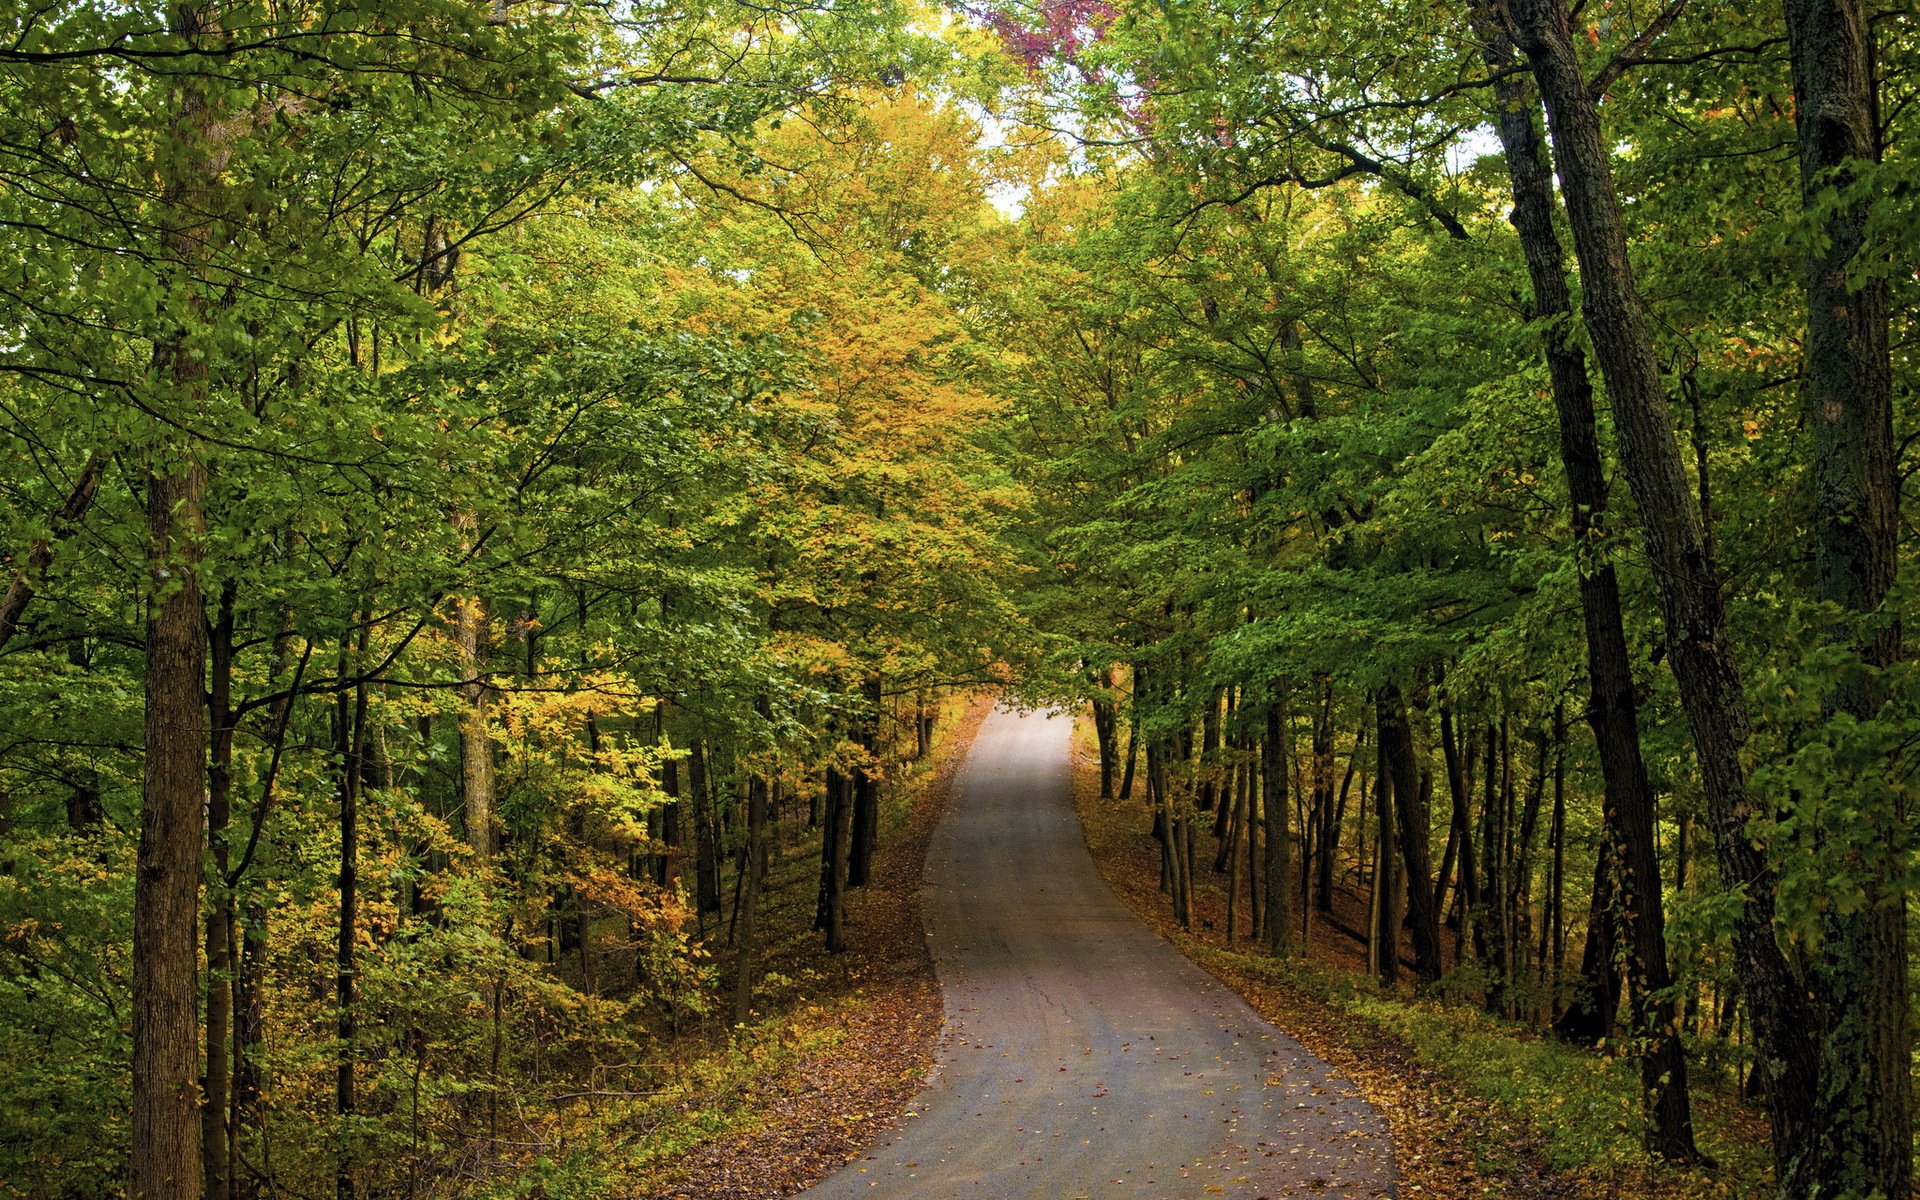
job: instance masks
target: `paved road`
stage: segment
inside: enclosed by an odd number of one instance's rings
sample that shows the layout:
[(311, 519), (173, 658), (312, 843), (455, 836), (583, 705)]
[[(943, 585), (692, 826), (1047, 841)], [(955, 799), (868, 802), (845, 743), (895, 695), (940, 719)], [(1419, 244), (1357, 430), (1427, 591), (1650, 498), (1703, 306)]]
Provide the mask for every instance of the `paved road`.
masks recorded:
[(1070, 805), (1068, 718), (1002, 709), (990, 715), (962, 768), (954, 797), (929, 850), (924, 901), (927, 929), (945, 996), (946, 1026), (937, 1069), (899, 1130), (862, 1158), (803, 1195), (812, 1200), (885, 1197), (891, 1200), (1038, 1200), (1308, 1196), (1364, 1198), (1392, 1195), (1395, 1173), (1383, 1121), (1350, 1086), (1132, 916), (1097, 875)]

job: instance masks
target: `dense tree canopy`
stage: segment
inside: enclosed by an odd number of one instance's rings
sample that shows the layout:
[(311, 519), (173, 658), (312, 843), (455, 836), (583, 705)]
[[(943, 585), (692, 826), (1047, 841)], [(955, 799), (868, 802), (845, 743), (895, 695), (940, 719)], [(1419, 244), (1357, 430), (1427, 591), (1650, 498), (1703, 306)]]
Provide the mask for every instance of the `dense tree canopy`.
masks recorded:
[(1211, 863), (1227, 881), (1228, 934), (1292, 956), (1331, 923), (1365, 944), (1371, 973), (1640, 1061), (1647, 1148), (1696, 1160), (1690, 1094), (1730, 1075), (1767, 1111), (1781, 1196), (1905, 1195), (1912, 1187), (1911, 791), (1920, 710), (1910, 658), (1917, 231), (1912, 13), (1845, 0), (1283, 4), (1047, 0), (1015, 6), (482, 3), (69, 3), (8, 5), (0, 55), (0, 549), (0, 1179), (21, 1196), (505, 1194), (546, 1166), (505, 1128), (519, 1121), (585, 1147), (568, 1096), (640, 1093), (656, 1046), (751, 1020), (764, 996), (768, 874), (804, 840), (824, 949), (843, 948), (846, 890), (869, 879), (884, 788), (925, 750), (943, 698), (989, 685), (1088, 708), (1111, 801), (1146, 800), (1175, 917), (1187, 921)]

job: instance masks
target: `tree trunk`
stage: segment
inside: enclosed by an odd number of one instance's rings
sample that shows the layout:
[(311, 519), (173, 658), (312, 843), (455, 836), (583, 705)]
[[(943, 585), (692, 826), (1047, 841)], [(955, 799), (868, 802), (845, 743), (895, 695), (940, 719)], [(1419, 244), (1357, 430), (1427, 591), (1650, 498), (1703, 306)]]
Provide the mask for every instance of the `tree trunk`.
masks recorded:
[(1101, 799), (1114, 799), (1117, 751), (1116, 707), (1113, 699), (1111, 669), (1102, 669), (1096, 676), (1096, 685), (1091, 702), (1099, 759)]
[(862, 887), (870, 882), (879, 833), (881, 736), (880, 723), (883, 701), (882, 680), (876, 675), (868, 678), (862, 687), (867, 708), (858, 729), (857, 740), (864, 753), (864, 760), (854, 768), (852, 779), (852, 825), (847, 877), (847, 887)]
[(234, 967), (233, 940), (234, 923), (233, 890), (228, 877), (230, 859), (228, 837), (232, 795), (232, 756), (235, 716), (232, 706), (236, 588), (232, 580), (224, 583), (210, 639), (210, 667), (207, 705), (210, 733), (207, 808), (208, 843), (212, 860), (213, 893), (206, 917), (205, 1069), (201, 1113), (203, 1192), (207, 1200), (229, 1200), (231, 1193), (231, 1073), (233, 1049), (232, 1027)]
[(1624, 223), (1611, 172), (1609, 143), (1577, 56), (1565, 0), (1509, 0), (1515, 35), (1545, 100), (1555, 155), (1581, 272), (1584, 317), (1614, 412), (1625, 471), (1642, 516), (1644, 544), (1664, 616), (1668, 654), (1691, 730), (1724, 877), (1745, 882), (1745, 899), (1733, 937), (1750, 996), (1768, 1087), (1778, 1186), (1782, 1196), (1846, 1190), (1824, 1173), (1824, 1131), (1839, 1113), (1828, 1113), (1814, 1011), (1775, 938), (1776, 873), (1748, 832), (1757, 810), (1748, 793), (1742, 754), (1750, 730), (1739, 670), (1728, 639), (1719, 577), (1682, 464), (1657, 360), (1628, 257)]
[(1392, 792), (1396, 808), (1394, 824), (1404, 871), (1407, 902), (1407, 922), (1411, 935), (1415, 973), (1423, 983), (1437, 980), (1442, 972), (1438, 916), (1430, 861), (1428, 800), (1431, 786), (1423, 784), (1403, 697), (1397, 686), (1387, 685), (1376, 694), (1376, 714), (1383, 769), (1392, 774)]
[(1268, 948), (1276, 954), (1290, 954), (1299, 946), (1295, 932), (1296, 917), (1293, 910), (1295, 895), (1288, 818), (1287, 774), (1288, 756), (1288, 730), (1285, 683), (1275, 683), (1275, 696), (1267, 707), (1265, 737), (1261, 758), (1261, 796), (1266, 815), (1265, 876), (1266, 909), (1264, 928)]
[(690, 787), (694, 809), (696, 868), (696, 906), (700, 913), (719, 913), (722, 908), (720, 877), (721, 837), (708, 769), (708, 753), (704, 741), (695, 738), (688, 760)]
[(489, 653), (488, 622), (485, 603), (479, 596), (457, 597), (455, 638), (462, 681), (458, 690), (463, 702), (458, 723), (459, 766), (466, 840), (478, 867), (491, 863), (498, 847), (495, 802), (495, 772), (489, 716), (489, 695), (481, 678)]
[(1488, 975), (1485, 1006), (1490, 1013), (1504, 1014), (1508, 1008), (1509, 984), (1509, 958), (1505, 939), (1509, 924), (1507, 913), (1505, 807), (1500, 780), (1500, 747), (1503, 742), (1504, 718), (1501, 727), (1487, 726), (1480, 844), (1483, 851), (1481, 888), (1474, 907), (1479, 915), (1472, 928)]
[(848, 843), (853, 817), (850, 780), (836, 768), (827, 767), (824, 780), (824, 811), (821, 823), (822, 833), (821, 873), (814, 928), (824, 933), (825, 948), (834, 954), (845, 950), (844, 918)]
[[(366, 724), (368, 697), (365, 684), (337, 694), (335, 721), (335, 751), (339, 760), (338, 811), (339, 852), (338, 869), (339, 909), (336, 952), (337, 1058), (336, 1063), (336, 1114), (340, 1123), (340, 1155), (336, 1175), (337, 1200), (352, 1200), (356, 1192), (354, 1139), (349, 1127), (358, 1110), (355, 1066), (358, 914), (358, 811), (364, 776)], [(350, 656), (343, 646), (340, 675), (344, 679), (364, 660), (369, 630), (363, 624), (358, 655)]]
[(1398, 979), (1400, 915), (1398, 901), (1399, 881), (1396, 869), (1394, 782), (1384, 746), (1377, 745), (1374, 784), (1374, 805), (1376, 821), (1374, 865), (1370, 908), (1369, 957), (1373, 973), (1384, 983), (1391, 984)]
[[(751, 1016), (757, 937), (758, 906), (764, 877), (769, 809), (769, 781), (756, 775), (747, 781), (747, 840), (743, 850), (739, 894), (735, 910), (736, 971), (733, 990), (733, 1021), (743, 1025)], [(764, 714), (765, 704), (763, 700), (760, 706)]]
[[(1897, 571), (1899, 497), (1893, 437), (1888, 284), (1881, 264), (1869, 263), (1856, 281), (1849, 278), (1866, 250), (1873, 195), (1833, 200), (1882, 155), (1872, 12), (1861, 0), (1785, 0), (1804, 208), (1819, 215), (1821, 237), (1808, 239), (1805, 279), (1807, 328), (1800, 400), (1811, 439), (1810, 479), (1815, 593), (1855, 619), (1838, 623), (1832, 637), (1854, 643), (1869, 666), (1886, 667), (1899, 656), (1900, 627), (1889, 619), (1876, 631), (1858, 626), (1886, 600)], [(1896, 851), (1907, 824), (1903, 787), (1867, 785), (1855, 800), (1863, 828), (1843, 853), (1844, 870), (1863, 895), (1862, 908), (1844, 913), (1837, 904), (1823, 913), (1821, 949), (1806, 963), (1826, 1026), (1821, 1029), (1822, 1081), (1808, 1162), (1797, 1176), (1830, 1191), (1907, 1196), (1912, 1186), (1912, 1109), (1904, 856)], [(1841, 681), (1827, 703), (1858, 720), (1872, 719), (1883, 697), (1863, 672)]]
[[(1661, 895), (1654, 859), (1655, 803), (1641, 751), (1628, 648), (1616, 575), (1605, 543), (1608, 490), (1597, 437), (1593, 392), (1584, 352), (1567, 327), (1573, 311), (1562, 246), (1553, 223), (1551, 177), (1532, 98), (1517, 77), (1510, 76), (1496, 87), (1497, 121), (1514, 201), (1512, 220), (1521, 240), (1534, 296), (1534, 318), (1544, 320), (1544, 349), (1557, 416), (1576, 553), (1592, 560), (1578, 575), (1588, 654), (1589, 717), (1603, 774), (1607, 831), (1623, 862), (1619, 880), (1626, 941), (1635, 949), (1627, 969), (1638, 997), (1633, 1033), (1648, 1048), (1642, 1059), (1644, 1096), (1650, 1121), (1648, 1149), (1672, 1159), (1696, 1158), (1684, 1053), (1671, 1000)], [(1477, 17), (1489, 67), (1505, 70), (1514, 60), (1511, 42), (1485, 6)], [(1599, 974), (1586, 976), (1592, 997), (1616, 986), (1611, 931), (1589, 928), (1590, 949), (1608, 952)], [(1585, 1005), (1572, 1023), (1591, 1041), (1610, 1033), (1614, 1008), (1610, 999)], [(1595, 908), (1595, 916), (1611, 923), (1613, 912)]]

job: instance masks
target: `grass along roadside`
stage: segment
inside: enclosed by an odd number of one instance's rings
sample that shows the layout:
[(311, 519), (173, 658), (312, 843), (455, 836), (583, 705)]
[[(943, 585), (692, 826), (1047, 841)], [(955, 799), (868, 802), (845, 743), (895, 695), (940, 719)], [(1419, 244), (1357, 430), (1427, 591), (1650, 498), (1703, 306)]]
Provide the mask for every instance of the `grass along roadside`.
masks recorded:
[(1404, 1196), (1413, 1197), (1745, 1198), (1771, 1195), (1771, 1176), (1760, 1118), (1730, 1098), (1697, 1087), (1695, 1113), (1702, 1148), (1719, 1162), (1713, 1170), (1680, 1169), (1653, 1161), (1640, 1149), (1637, 1066), (1632, 1060), (1568, 1045), (1488, 1016), (1476, 1007), (1385, 990), (1351, 968), (1354, 948), (1326, 922), (1316, 922), (1310, 956), (1286, 961), (1224, 942), (1224, 897), (1211, 871), (1197, 879), (1194, 932), (1178, 928), (1158, 887), (1159, 846), (1150, 836), (1151, 814), (1141, 798), (1124, 803), (1099, 799), (1097, 757), (1087, 721), (1076, 722), (1073, 794), (1090, 849), (1103, 875), (1122, 900), (1191, 959), (1246, 998), (1258, 1012), (1350, 1077), (1387, 1120), (1393, 1134)]

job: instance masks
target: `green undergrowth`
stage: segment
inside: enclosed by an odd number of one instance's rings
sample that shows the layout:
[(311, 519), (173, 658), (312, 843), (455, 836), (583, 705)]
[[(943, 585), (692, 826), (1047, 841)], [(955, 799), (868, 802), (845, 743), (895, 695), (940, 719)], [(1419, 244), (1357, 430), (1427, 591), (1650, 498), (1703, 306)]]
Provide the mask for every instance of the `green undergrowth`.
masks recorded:
[(539, 1197), (543, 1200), (590, 1200), (611, 1196), (648, 1196), (671, 1184), (680, 1158), (704, 1143), (757, 1127), (763, 1121), (768, 1101), (804, 1059), (831, 1051), (846, 1036), (835, 1016), (839, 1006), (857, 1002), (850, 997), (836, 1004), (777, 1014), (736, 1029), (732, 1042), (674, 1065), (660, 1088), (643, 1094), (587, 1098), (578, 1116), (584, 1127), (563, 1152), (533, 1160), (524, 1170), (482, 1194), (490, 1198)]
[[(1384, 991), (1369, 979), (1303, 962), (1230, 951), (1185, 937), (1181, 948), (1197, 961), (1301, 993), (1352, 1020), (1341, 1035), (1356, 1048), (1387, 1037), (1407, 1045), (1420, 1062), (1539, 1134), (1545, 1163), (1557, 1172), (1596, 1184), (1600, 1194), (1744, 1197), (1770, 1194), (1769, 1160), (1735, 1105), (1705, 1088), (1695, 1088), (1695, 1121), (1699, 1146), (1716, 1165), (1700, 1169), (1669, 1167), (1652, 1162), (1640, 1144), (1644, 1123), (1635, 1058), (1576, 1046), (1526, 1030), (1463, 1004)], [(1501, 1158), (1508, 1150), (1497, 1143), (1499, 1130), (1487, 1130), (1491, 1143), (1475, 1150), (1483, 1158)]]

